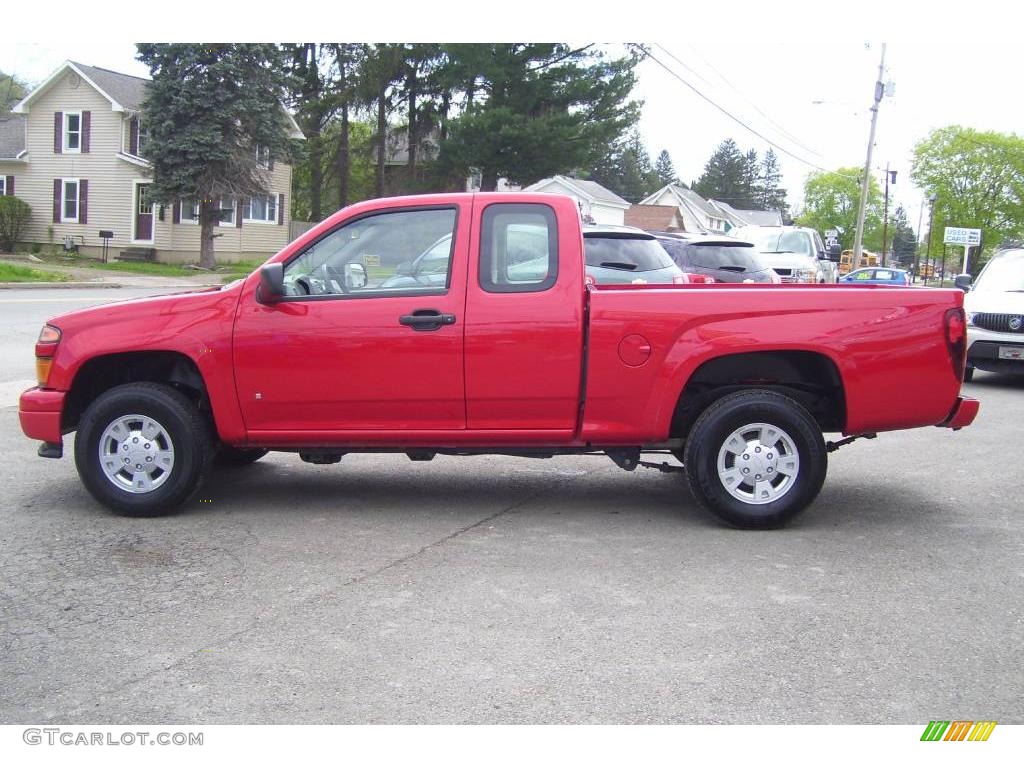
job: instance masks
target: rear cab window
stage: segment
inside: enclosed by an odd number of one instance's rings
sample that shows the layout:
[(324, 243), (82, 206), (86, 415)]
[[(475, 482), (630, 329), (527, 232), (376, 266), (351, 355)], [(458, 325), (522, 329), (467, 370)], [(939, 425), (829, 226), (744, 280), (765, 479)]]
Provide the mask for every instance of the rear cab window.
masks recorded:
[(530, 203), (524, 204), (499, 203), (487, 206), (483, 212), (481, 226), (479, 281), (484, 291), (491, 293), (544, 292), (554, 285), (558, 276), (558, 231), (554, 210), (547, 205)]

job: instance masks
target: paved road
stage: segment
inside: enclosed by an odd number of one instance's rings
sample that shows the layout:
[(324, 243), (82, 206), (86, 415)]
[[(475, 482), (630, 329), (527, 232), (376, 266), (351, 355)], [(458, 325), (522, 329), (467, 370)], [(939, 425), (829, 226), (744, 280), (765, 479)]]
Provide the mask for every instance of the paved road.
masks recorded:
[[(99, 287), (91, 289), (7, 289), (0, 291), (0, 390), (0, 407), (16, 403), (20, 392), (36, 383), (33, 345), (41, 327), (52, 316), (76, 309), (110, 302), (184, 289), (178, 288), (163, 288), (155, 284), (153, 287), (138, 287), (115, 289)], [(165, 280), (167, 285), (173, 285), (176, 281)]]
[(1024, 722), (1024, 528), (1017, 446), (1024, 417), (1024, 381), (981, 373), (965, 390), (985, 403), (977, 424), (959, 433), (927, 428), (859, 442), (832, 455), (829, 481), (817, 503), (786, 531), (755, 533), (724, 530), (697, 510), (680, 478), (642, 469), (629, 475), (602, 458), (572, 457), (546, 461), (442, 458), (426, 464), (380, 455), (347, 457), (337, 466), (310, 466), (289, 455), (271, 455), (251, 468), (220, 473), (184, 514), (149, 521), (117, 517), (97, 506), (80, 487), (71, 460), (43, 461), (19, 432), (14, 408), (0, 408), (0, 722), (490, 722), (923, 723), (939, 717)]

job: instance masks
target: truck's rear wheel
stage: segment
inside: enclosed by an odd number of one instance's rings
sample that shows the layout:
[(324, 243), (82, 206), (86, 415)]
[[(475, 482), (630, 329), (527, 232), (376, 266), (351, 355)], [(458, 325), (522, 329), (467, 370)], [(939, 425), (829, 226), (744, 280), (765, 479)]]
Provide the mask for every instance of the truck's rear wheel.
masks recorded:
[(774, 391), (752, 390), (729, 395), (713, 403), (697, 420), (687, 439), (684, 461), (691, 490), (699, 503), (729, 525), (740, 528), (757, 529), (775, 528), (785, 524), (815, 499), (823, 484), (827, 468), (827, 456), (822, 435), (817, 423), (799, 403)]
[(116, 387), (104, 393), (87, 408), (80, 422), (75, 443), (75, 459), (79, 474), (88, 491), (102, 504), (121, 513), (138, 516), (149, 516), (171, 511), (185, 502), (199, 486), (212, 460), (213, 450), (207, 423), (193, 404), (183, 394), (168, 386), (151, 383), (134, 383)]

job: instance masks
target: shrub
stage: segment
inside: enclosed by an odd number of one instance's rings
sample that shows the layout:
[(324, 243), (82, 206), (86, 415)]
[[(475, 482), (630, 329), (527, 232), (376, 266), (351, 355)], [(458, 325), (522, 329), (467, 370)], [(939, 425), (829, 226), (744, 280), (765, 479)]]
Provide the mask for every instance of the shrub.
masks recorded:
[(31, 217), (31, 209), (29, 205), (19, 198), (12, 196), (2, 196), (0, 200), (0, 250), (9, 252), (13, 251)]

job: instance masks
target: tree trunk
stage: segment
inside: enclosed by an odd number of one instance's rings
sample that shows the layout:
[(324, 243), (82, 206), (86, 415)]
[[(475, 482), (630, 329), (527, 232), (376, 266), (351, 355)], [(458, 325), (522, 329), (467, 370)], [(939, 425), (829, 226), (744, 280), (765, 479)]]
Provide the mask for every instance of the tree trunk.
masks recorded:
[(350, 148), (349, 125), (349, 107), (347, 102), (342, 105), (338, 159), (337, 163), (339, 180), (339, 209), (348, 205), (350, 180)]
[(218, 216), (219, 203), (213, 200), (211, 194), (205, 194), (200, 203), (200, 267), (207, 269), (213, 269), (216, 265), (214, 251), (214, 229)]
[(481, 192), (495, 191), (496, 189), (498, 179), (496, 171), (491, 169), (485, 169), (482, 171), (481, 182)]
[(378, 146), (376, 170), (376, 197), (385, 197), (385, 175), (386, 143), (387, 139), (386, 132), (387, 125), (386, 118), (386, 83), (383, 83), (378, 95), (377, 133), (378, 141)]
[(323, 175), (322, 159), (323, 151), (321, 137), (318, 132), (306, 138), (309, 149), (310, 167), (310, 217), (312, 221), (317, 222), (322, 220), (322, 197)]
[(417, 167), (418, 133), (418, 128), (416, 110), (416, 101), (417, 97), (416, 88), (417, 81), (416, 76), (416, 69), (415, 65), (410, 68), (407, 79), (408, 95), (408, 175), (409, 187), (408, 192), (415, 192), (415, 183)]

